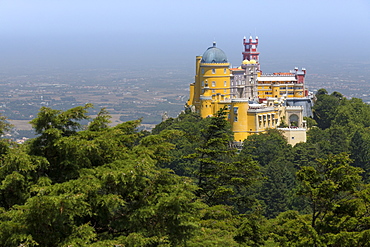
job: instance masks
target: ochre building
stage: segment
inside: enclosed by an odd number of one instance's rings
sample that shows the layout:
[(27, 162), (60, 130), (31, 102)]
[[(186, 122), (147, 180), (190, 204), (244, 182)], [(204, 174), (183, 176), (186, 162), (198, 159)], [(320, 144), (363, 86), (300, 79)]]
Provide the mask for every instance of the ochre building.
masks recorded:
[(295, 105), (288, 102), (303, 101), (309, 96), (304, 81), (306, 72), (305, 68), (300, 71), (297, 68), (287, 73), (279, 73), (263, 74), (260, 68), (258, 47), (258, 37), (254, 41), (251, 36), (248, 40), (244, 38), (243, 43), (244, 47), (242, 64), (237, 68), (230, 68), (230, 64), (225, 53), (217, 47), (215, 43), (204, 52), (203, 56), (196, 56), (196, 71), (194, 83), (190, 83), (190, 96), (187, 105), (200, 114), (203, 118), (213, 116), (216, 112), (222, 108), (228, 109), (228, 121), (231, 123), (235, 141), (239, 144), (250, 135), (264, 132), (270, 128), (279, 128), (284, 134), (290, 144), (294, 145), (299, 142), (306, 142), (306, 126), (303, 118), (306, 114), (303, 105)]

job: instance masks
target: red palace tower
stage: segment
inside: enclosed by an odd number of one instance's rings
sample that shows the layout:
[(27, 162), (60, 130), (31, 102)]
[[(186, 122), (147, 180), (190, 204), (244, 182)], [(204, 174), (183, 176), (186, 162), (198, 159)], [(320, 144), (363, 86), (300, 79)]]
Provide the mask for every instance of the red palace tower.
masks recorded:
[(254, 60), (257, 62), (258, 66), (258, 70), (260, 70), (259, 58), (259, 54), (261, 54), (257, 51), (258, 41), (258, 36), (254, 41), (251, 35), (248, 40), (244, 36), (243, 42), (244, 48), (244, 52), (242, 52), (243, 58), (243, 60), (247, 60), (249, 61)]

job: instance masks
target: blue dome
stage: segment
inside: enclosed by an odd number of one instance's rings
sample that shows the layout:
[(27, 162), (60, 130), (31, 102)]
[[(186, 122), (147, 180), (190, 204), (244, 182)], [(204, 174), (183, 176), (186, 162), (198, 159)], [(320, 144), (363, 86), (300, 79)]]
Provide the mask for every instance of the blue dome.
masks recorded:
[(209, 47), (204, 53), (202, 57), (201, 63), (228, 63), (226, 55), (222, 50), (216, 47), (216, 43), (214, 42), (212, 47)]

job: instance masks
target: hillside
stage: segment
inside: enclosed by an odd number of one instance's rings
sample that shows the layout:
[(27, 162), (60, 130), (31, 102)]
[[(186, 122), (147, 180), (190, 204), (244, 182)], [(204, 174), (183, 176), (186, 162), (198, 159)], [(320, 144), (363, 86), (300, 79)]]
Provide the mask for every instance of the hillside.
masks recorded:
[[(263, 134), (250, 136), (244, 142), (241, 150), (236, 150), (232, 144), (233, 138), (229, 123), (225, 119), (226, 110), (221, 110), (213, 117), (202, 119), (198, 114), (186, 111), (157, 125), (151, 132), (139, 130), (140, 120), (130, 121), (111, 126), (109, 112), (104, 109), (99, 111), (86, 127), (81, 124), (88, 116), (91, 104), (60, 111), (43, 106), (31, 123), (38, 137), (19, 145), (4, 139), (0, 142), (1, 161), (0, 172), (0, 246), (368, 246), (370, 233), (369, 183), (370, 155), (370, 106), (357, 98), (348, 99), (338, 92), (328, 93), (324, 88), (317, 91), (313, 118), (307, 119), (310, 128), (307, 142), (293, 146), (289, 145), (279, 131), (272, 129)], [(0, 127), (4, 133), (8, 126), (2, 117)]]

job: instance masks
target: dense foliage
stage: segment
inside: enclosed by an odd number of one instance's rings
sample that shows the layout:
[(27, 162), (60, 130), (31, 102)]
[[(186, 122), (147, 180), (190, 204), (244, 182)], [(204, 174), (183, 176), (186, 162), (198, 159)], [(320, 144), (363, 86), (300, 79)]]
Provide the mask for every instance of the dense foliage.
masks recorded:
[[(370, 246), (370, 189), (369, 185), (370, 153), (370, 106), (357, 99), (347, 99), (337, 91), (329, 95), (323, 88), (317, 92), (313, 118), (307, 119), (310, 126), (307, 142), (291, 147), (278, 130), (269, 130), (265, 133), (251, 136), (244, 142), (241, 151), (233, 146), (233, 135), (229, 124), (225, 119), (226, 109), (221, 110), (213, 117), (202, 119), (199, 115), (188, 110), (157, 125), (151, 132), (139, 131), (140, 120), (126, 122), (113, 127), (109, 126), (109, 113), (104, 109), (93, 119), (88, 118), (89, 104), (64, 111), (43, 107), (36, 118), (30, 122), (39, 136), (20, 146), (5, 139), (0, 141), (0, 246), (355, 246)], [(4, 134), (10, 127), (5, 118), (0, 117), (0, 131)], [(82, 120), (90, 120), (87, 126), (80, 125)]]

